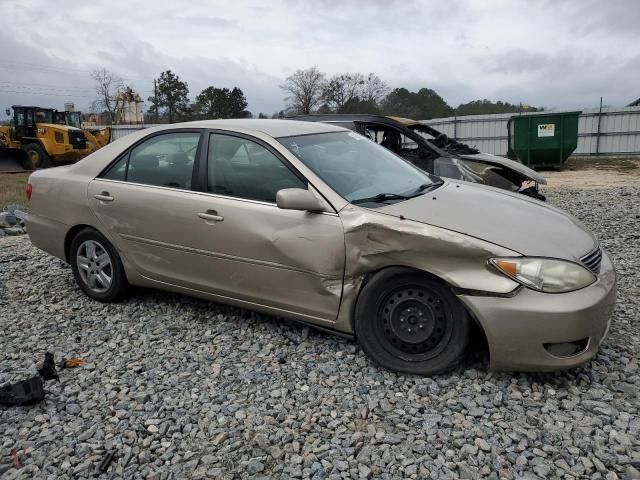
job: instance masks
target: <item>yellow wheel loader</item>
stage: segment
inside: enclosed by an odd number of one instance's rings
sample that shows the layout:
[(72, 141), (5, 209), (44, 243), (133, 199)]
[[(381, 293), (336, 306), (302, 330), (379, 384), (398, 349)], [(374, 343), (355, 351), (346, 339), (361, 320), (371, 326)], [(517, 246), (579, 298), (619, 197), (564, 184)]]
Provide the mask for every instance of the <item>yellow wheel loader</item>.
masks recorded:
[(64, 115), (64, 121), (57, 123), (63, 123), (69, 126), (83, 129), (88, 143), (88, 154), (104, 146), (110, 142), (111, 138), (111, 127), (93, 128), (82, 128), (81, 114), (82, 115), (80, 111), (66, 111), (64, 112), (58, 112), (57, 115)]
[(0, 126), (0, 171), (30, 170), (49, 167), (58, 164), (76, 161), (87, 154), (87, 140), (85, 134), (81, 129), (65, 125), (56, 124), (54, 116), (56, 110), (31, 106), (13, 106), (13, 117), (11, 126)]

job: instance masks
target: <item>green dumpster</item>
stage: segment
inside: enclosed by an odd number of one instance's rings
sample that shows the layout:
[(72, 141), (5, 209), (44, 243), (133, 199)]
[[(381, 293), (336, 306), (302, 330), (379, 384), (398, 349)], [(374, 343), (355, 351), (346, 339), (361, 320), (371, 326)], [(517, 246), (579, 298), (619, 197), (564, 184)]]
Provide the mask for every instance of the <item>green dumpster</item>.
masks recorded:
[(519, 161), (532, 168), (560, 168), (577, 146), (578, 120), (581, 110), (571, 112), (550, 113), (531, 115), (520, 115), (512, 116), (508, 122), (508, 158)]

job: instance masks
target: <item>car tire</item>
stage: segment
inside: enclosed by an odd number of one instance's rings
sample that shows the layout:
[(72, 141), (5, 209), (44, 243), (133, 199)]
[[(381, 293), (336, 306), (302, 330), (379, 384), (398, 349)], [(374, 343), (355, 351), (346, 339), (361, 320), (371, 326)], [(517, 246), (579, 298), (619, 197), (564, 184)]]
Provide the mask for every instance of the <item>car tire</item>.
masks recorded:
[(367, 355), (382, 366), (390, 370), (419, 375), (432, 375), (453, 368), (465, 353), (470, 337), (470, 319), (464, 307), (444, 283), (423, 274), (396, 268), (390, 268), (377, 273), (363, 288), (356, 303), (354, 328), (357, 341)]
[(71, 243), (69, 255), (73, 274), (78, 286), (91, 298), (103, 302), (114, 302), (122, 298), (128, 286), (124, 269), (120, 258), (116, 250), (106, 238), (94, 229), (87, 228), (80, 231), (74, 238)]
[(40, 143), (35, 142), (25, 145), (24, 151), (26, 155), (24, 167), (29, 170), (48, 168), (52, 166), (51, 159)]

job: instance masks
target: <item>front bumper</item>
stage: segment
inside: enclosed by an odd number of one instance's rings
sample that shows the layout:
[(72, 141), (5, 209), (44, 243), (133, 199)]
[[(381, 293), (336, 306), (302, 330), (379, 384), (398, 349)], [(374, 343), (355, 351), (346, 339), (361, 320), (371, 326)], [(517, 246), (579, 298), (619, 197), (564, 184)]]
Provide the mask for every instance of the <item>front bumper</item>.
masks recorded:
[[(616, 273), (609, 257), (604, 252), (597, 282), (578, 291), (558, 294), (548, 294), (522, 288), (511, 298), (461, 295), (459, 297), (483, 327), (489, 347), (491, 368), (501, 370), (520, 370), (539, 371), (571, 368), (587, 362), (595, 356), (608, 331), (616, 298)], [(544, 345), (583, 341), (585, 346), (582, 350), (567, 356), (552, 355)]]

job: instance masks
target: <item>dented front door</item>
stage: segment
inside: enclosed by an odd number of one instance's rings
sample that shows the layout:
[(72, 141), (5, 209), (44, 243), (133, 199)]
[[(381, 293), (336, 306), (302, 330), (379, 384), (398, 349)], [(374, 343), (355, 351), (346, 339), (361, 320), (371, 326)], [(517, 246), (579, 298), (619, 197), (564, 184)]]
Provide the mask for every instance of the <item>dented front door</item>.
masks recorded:
[(190, 266), (193, 280), (206, 283), (206, 290), (213, 293), (286, 310), (330, 322), (335, 321), (340, 304), (345, 258), (344, 235), (340, 218), (335, 213), (315, 213), (280, 209), (275, 204), (203, 193), (198, 196), (198, 211), (201, 215), (194, 231), (187, 233), (199, 243), (197, 257)]

